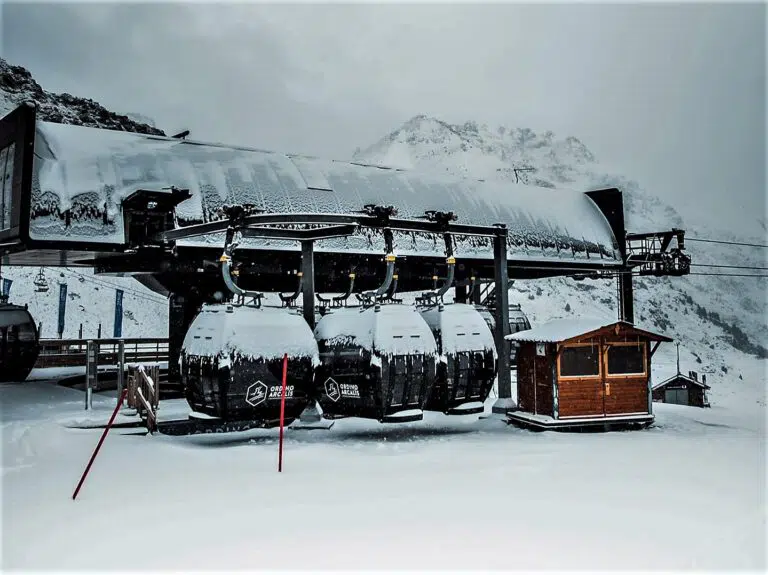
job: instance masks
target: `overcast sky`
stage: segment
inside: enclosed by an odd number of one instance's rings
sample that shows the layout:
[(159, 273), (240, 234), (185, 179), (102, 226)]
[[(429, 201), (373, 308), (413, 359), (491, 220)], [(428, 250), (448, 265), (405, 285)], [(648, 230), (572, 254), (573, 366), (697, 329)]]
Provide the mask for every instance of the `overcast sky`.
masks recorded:
[(745, 215), (752, 229), (755, 215), (766, 213), (766, 9), (764, 5), (583, 4), (541, 6), (516, 4), (370, 5), (165, 4), (2, 4), (2, 56), (29, 69), (45, 89), (92, 98), (113, 111), (150, 115), (165, 132), (189, 128), (193, 138), (347, 159), (357, 146), (367, 146), (420, 112), (452, 122), (477, 121), (578, 136), (598, 157), (683, 209), (723, 215), (725, 225), (738, 228)]

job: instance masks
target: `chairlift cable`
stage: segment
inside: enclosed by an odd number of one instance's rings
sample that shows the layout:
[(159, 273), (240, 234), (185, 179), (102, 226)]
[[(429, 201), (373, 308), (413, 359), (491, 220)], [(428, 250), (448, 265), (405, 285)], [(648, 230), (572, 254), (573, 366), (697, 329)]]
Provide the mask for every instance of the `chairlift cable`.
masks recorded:
[(697, 241), (701, 242), (714, 243), (734, 245), (763, 248), (768, 248), (768, 245), (762, 244), (749, 243), (728, 241), (724, 240), (719, 240), (699, 238), (692, 238), (686, 236), (684, 241)]

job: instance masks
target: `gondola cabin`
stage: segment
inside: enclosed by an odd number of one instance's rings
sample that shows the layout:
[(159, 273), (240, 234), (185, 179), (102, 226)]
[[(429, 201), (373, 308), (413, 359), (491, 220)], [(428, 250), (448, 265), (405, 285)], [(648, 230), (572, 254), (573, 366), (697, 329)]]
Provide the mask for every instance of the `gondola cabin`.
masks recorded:
[(350, 417), (367, 418), (389, 423), (421, 420), (426, 401), (435, 380), (437, 345), (429, 327), (414, 307), (400, 304), (377, 304), (368, 308), (351, 307), (334, 309), (322, 317), (314, 332), (318, 342), (321, 365), (316, 371), (316, 393), (325, 418)]
[(671, 342), (671, 338), (644, 330), (622, 321), (614, 322), (598, 319), (560, 319), (506, 337), (519, 343), (517, 383), (518, 409), (507, 414), (512, 422), (535, 428), (569, 428), (649, 425), (653, 421), (651, 387), (651, 357), (661, 342)]
[(285, 417), (286, 425), (298, 417), (309, 403), (313, 384), (313, 370), (319, 361), (317, 345), (310, 328), (301, 315), (290, 309), (214, 304), (205, 305), (193, 321), (184, 339), (180, 357), (182, 380), (188, 402), (195, 412), (229, 421), (261, 421), (266, 428), (279, 424), (282, 387), (283, 354), (288, 353)]
[(425, 410), (442, 412), (448, 414), (464, 414), (479, 413), (484, 410), (484, 402), (487, 398), (493, 385), (496, 374), (498, 357), (492, 332), (484, 318), (473, 305), (463, 304), (438, 304), (421, 310), (422, 316), (434, 334), (437, 345), (439, 356), (436, 366), (436, 380), (426, 404)]
[[(523, 311), (521, 305), (509, 303), (509, 333), (512, 334), (525, 330), (531, 329), (531, 325), (529, 320)], [(494, 332), (496, 323), (492, 311), (484, 306), (475, 304), (474, 307), (484, 319), (492, 333)], [(513, 341), (510, 347), (510, 365), (515, 367), (517, 356), (517, 344)]]
[(22, 306), (5, 303), (0, 303), (0, 382), (21, 382), (25, 380), (33, 368), (39, 353), (39, 332), (34, 320), (26, 306)]

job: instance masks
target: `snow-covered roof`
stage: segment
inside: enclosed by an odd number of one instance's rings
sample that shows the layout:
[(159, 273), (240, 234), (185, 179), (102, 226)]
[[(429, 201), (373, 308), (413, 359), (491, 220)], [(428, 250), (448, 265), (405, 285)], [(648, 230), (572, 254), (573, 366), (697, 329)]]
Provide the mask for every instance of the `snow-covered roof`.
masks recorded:
[(677, 380), (681, 379), (704, 389), (712, 389), (708, 385), (702, 382), (698, 381), (687, 375), (680, 373), (668, 378), (665, 380), (652, 386), (653, 390), (663, 387)]
[(220, 354), (230, 357), (239, 355), (250, 358), (279, 359), (287, 352), (289, 358), (310, 357), (316, 366), (319, 362), (318, 348), (311, 329), (302, 316), (292, 310), (276, 308), (240, 306), (231, 307), (226, 304), (206, 304), (193, 321), (183, 341), (182, 351), (189, 355), (214, 357)]
[(355, 345), (382, 355), (395, 355), (416, 354), (437, 355), (437, 344), (430, 328), (415, 308), (404, 304), (385, 304), (364, 309), (355, 307), (334, 309), (324, 316), (318, 323), (315, 329), (315, 337), (330, 345), (345, 344)]
[[(177, 212), (183, 221), (202, 220), (203, 212), (213, 212), (225, 204), (250, 203), (271, 213), (350, 213), (360, 211), (365, 204), (395, 205), (401, 218), (423, 217), (425, 210), (452, 210), (459, 216), (459, 223), (480, 225), (507, 224), (509, 231), (508, 255), (511, 260), (586, 260), (588, 250), (593, 261), (611, 265), (620, 261), (618, 245), (607, 221), (589, 196), (579, 191), (543, 188), (504, 182), (488, 182), (282, 154), (260, 150), (41, 121), (37, 122), (33, 171), (33, 205), (45, 205), (49, 209), (31, 218), (30, 234), (33, 239), (60, 240), (81, 237), (91, 242), (122, 243), (124, 239), (120, 201), (138, 189), (160, 190), (173, 186), (190, 190), (192, 197), (179, 205)], [(396, 251), (403, 255), (443, 256), (441, 243), (426, 237), (395, 234)], [(316, 250), (366, 253), (382, 251), (380, 245), (371, 246), (363, 229), (352, 237), (319, 241)], [(78, 220), (66, 229), (62, 220), (48, 215), (55, 208), (62, 212), (77, 203), (102, 209), (105, 205), (114, 224), (103, 225), (101, 215), (90, 215), (87, 209), (78, 209)], [(492, 259), (490, 240), (472, 243), (459, 237), (455, 249), (457, 257), (469, 256)], [(299, 250), (295, 242), (248, 238), (240, 247)], [(223, 234), (211, 234), (204, 237), (179, 241), (181, 245), (223, 245)]]
[(421, 315), (433, 331), (439, 330), (438, 342), (442, 354), (451, 354), (461, 351), (481, 351), (492, 350), (495, 358), (497, 354), (493, 335), (484, 318), (473, 305), (465, 304), (450, 304), (446, 305), (436, 306), (421, 311)]
[(563, 342), (617, 323), (622, 323), (632, 328), (637, 329), (666, 340), (666, 336), (661, 336), (641, 327), (627, 323), (605, 318), (587, 317), (556, 319), (530, 329), (507, 335), (505, 339), (516, 341), (551, 343)]

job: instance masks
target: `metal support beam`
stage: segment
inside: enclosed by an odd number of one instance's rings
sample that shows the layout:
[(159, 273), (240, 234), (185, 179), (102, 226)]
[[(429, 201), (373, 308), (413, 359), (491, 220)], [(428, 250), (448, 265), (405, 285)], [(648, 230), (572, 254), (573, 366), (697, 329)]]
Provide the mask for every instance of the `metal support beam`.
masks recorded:
[(88, 340), (86, 347), (86, 379), (85, 410), (92, 409), (92, 394), (97, 385), (99, 342), (92, 340)]
[(243, 228), (240, 232), (243, 238), (261, 238), (285, 240), (300, 241), (314, 240), (314, 241), (348, 236), (354, 234), (359, 227), (355, 225), (331, 225), (319, 228), (311, 229), (300, 229), (296, 230), (281, 228)]
[(634, 324), (633, 282), (631, 273), (620, 273), (617, 280), (619, 283), (619, 319), (630, 323)]
[[(460, 224), (449, 224), (420, 220), (412, 220), (392, 218), (385, 221), (375, 217), (362, 215), (328, 214), (307, 213), (271, 214), (244, 215), (238, 223), (238, 228), (245, 229), (253, 226), (274, 225), (355, 225), (378, 229), (387, 228), (398, 231), (409, 231), (429, 233), (444, 233), (486, 237), (494, 235), (495, 229), (487, 226)], [(192, 225), (163, 232), (156, 237), (166, 242), (227, 231), (231, 223), (227, 218), (218, 221)]]
[(512, 400), (510, 353), (510, 342), (504, 338), (510, 332), (509, 323), (507, 253), (507, 229), (502, 227), (494, 238), (494, 267), (496, 294), (495, 319), (495, 335), (498, 353), (498, 398), (492, 407), (493, 412), (505, 414), (508, 410), (514, 407)]
[(120, 338), (118, 346), (118, 368), (117, 391), (117, 395), (118, 403), (121, 403), (122, 392), (125, 387), (125, 342), (123, 338)]
[(303, 316), (308, 325), (314, 330), (315, 326), (315, 311), (314, 307), (315, 299), (314, 276), (314, 256), (313, 252), (314, 244), (311, 240), (301, 241), (302, 261), (302, 272), (303, 276), (302, 287), (302, 294)]

